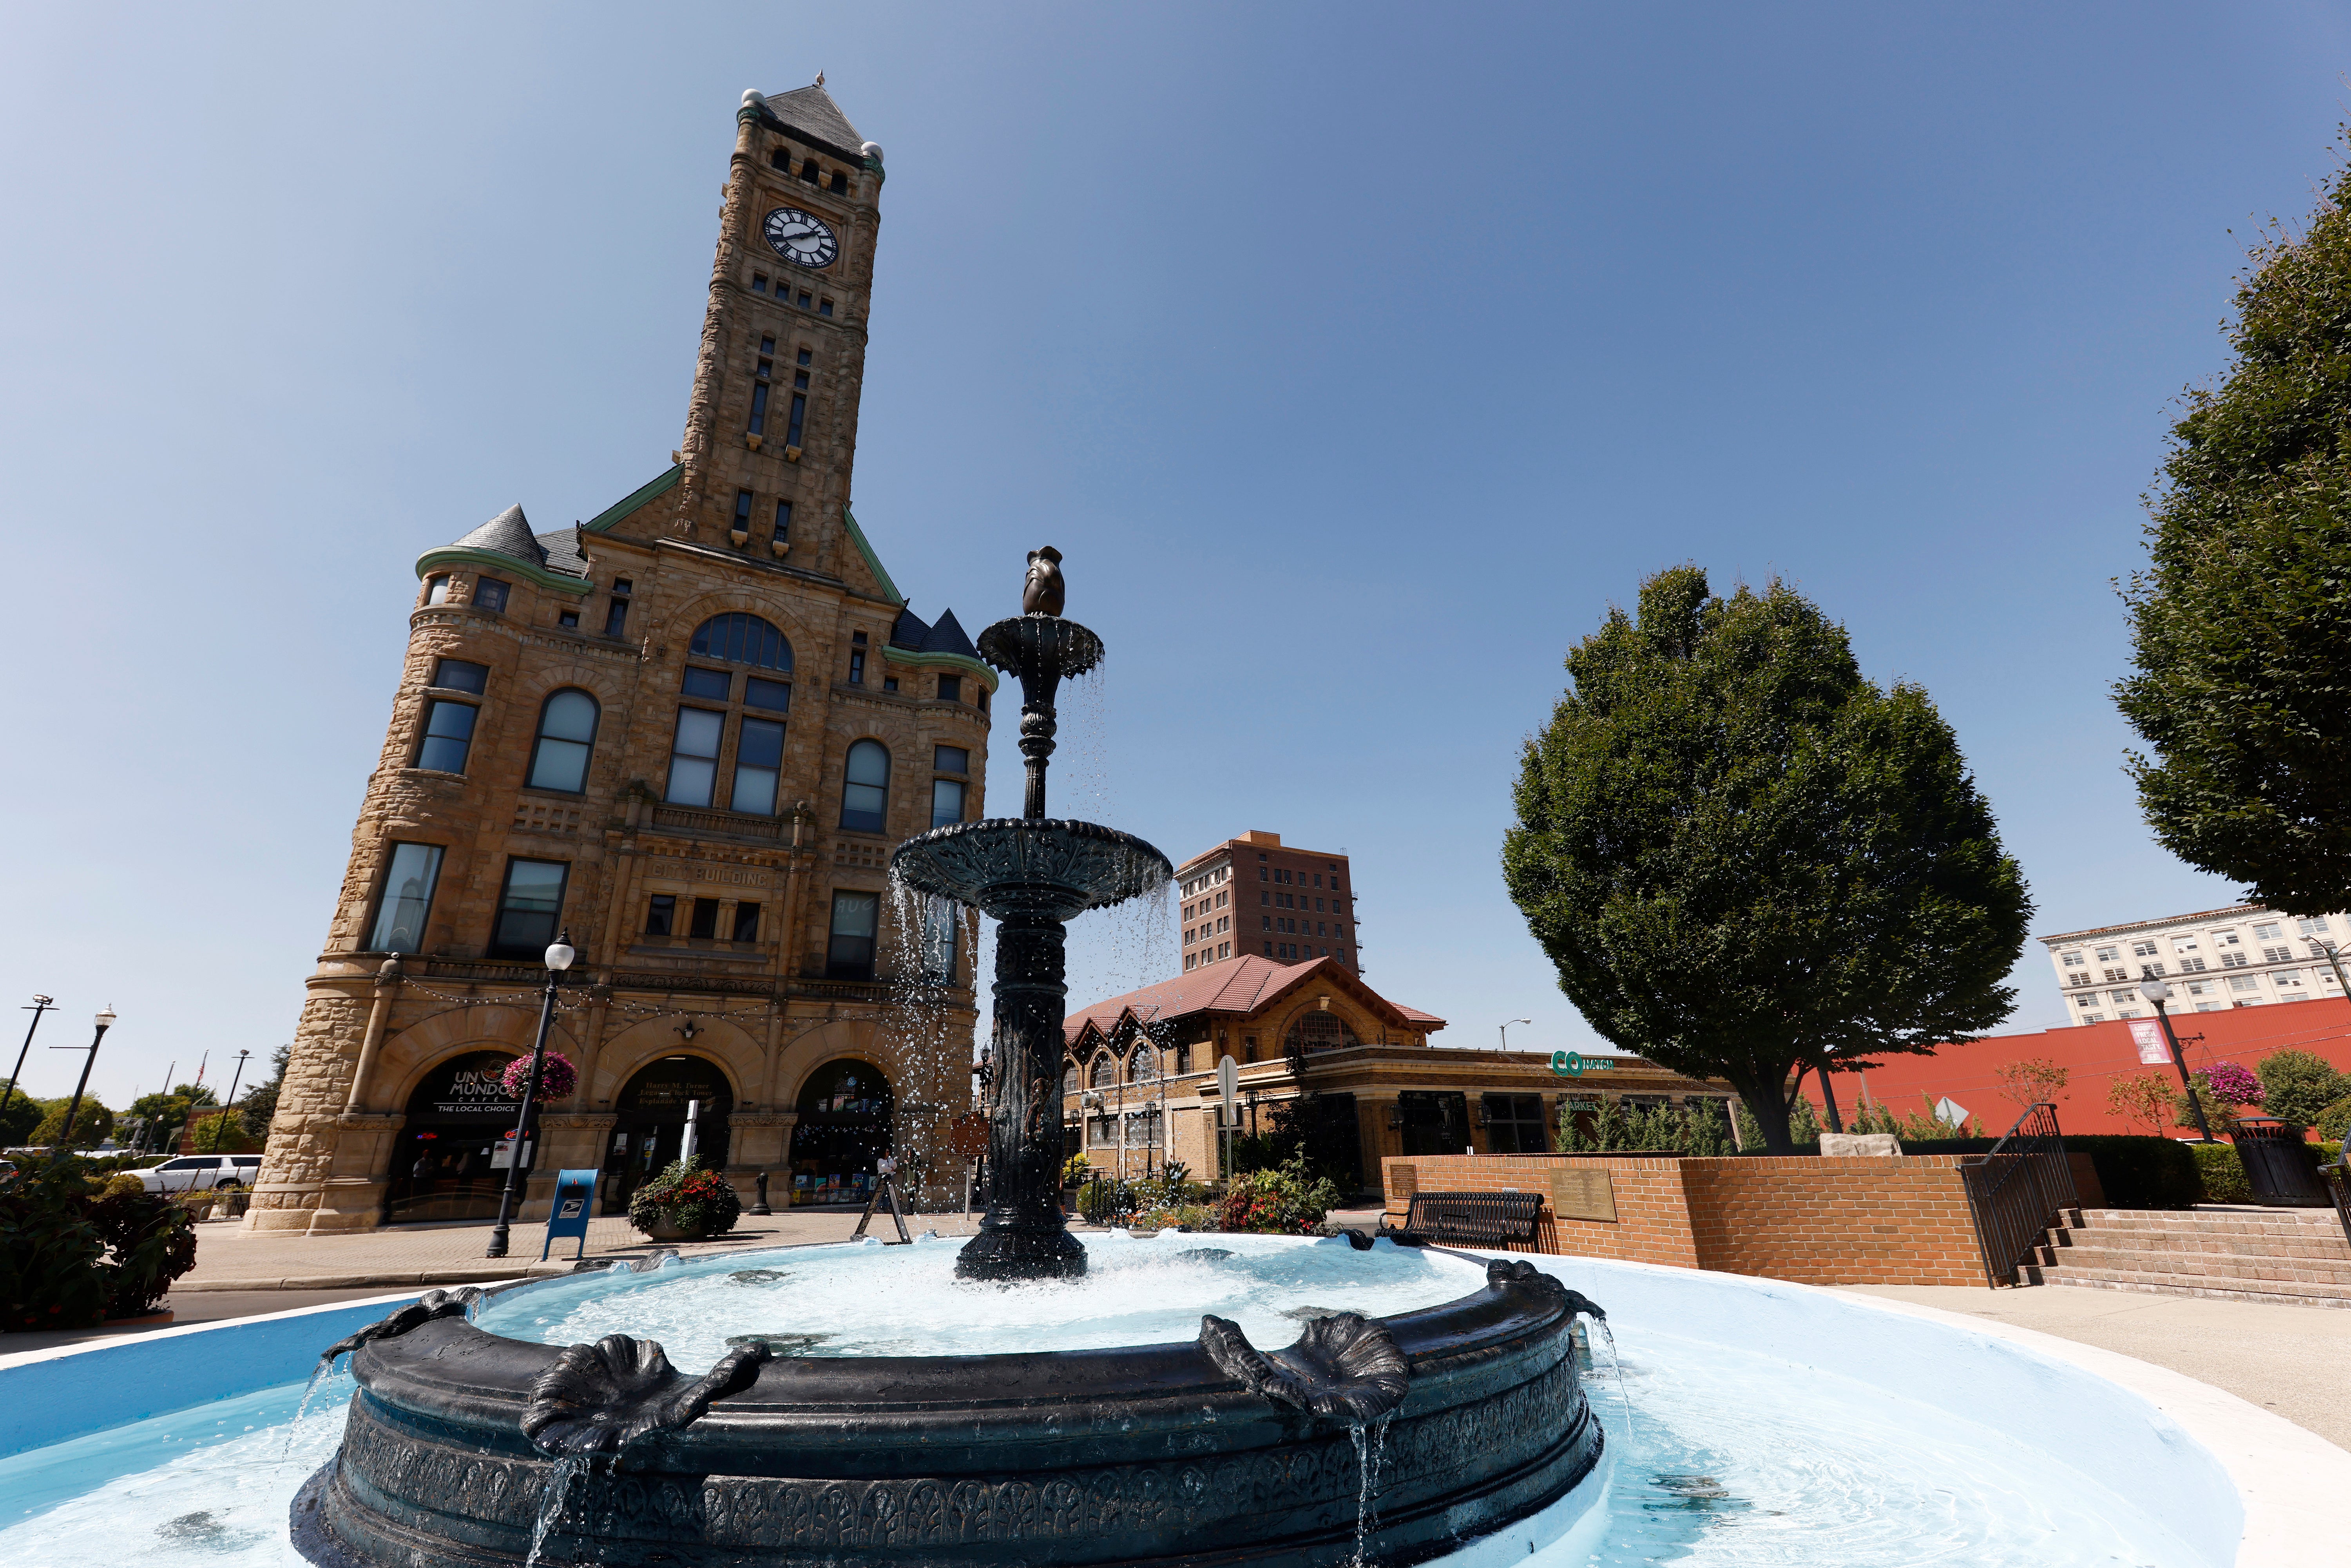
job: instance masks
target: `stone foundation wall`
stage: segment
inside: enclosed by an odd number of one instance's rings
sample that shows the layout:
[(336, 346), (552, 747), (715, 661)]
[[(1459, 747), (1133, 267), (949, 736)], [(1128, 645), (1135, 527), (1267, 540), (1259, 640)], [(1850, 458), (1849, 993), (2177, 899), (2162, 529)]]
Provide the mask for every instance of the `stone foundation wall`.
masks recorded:
[(1390, 1222), (1401, 1225), (1414, 1191), (1531, 1191), (1544, 1197), (1535, 1249), (1545, 1253), (1606, 1258), (1830, 1284), (1982, 1284), (1982, 1264), (1956, 1156), (1736, 1158), (1604, 1157), (1568, 1155), (1392, 1156), (1383, 1161), (1384, 1188)]

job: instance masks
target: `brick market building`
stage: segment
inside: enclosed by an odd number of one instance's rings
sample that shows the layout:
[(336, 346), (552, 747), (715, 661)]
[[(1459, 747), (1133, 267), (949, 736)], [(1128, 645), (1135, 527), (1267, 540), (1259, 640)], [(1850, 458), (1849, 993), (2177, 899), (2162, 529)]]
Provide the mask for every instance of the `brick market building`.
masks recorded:
[(1376, 1189), (1384, 1156), (1542, 1153), (1566, 1104), (1618, 1102), (1638, 1107), (1731, 1099), (1725, 1086), (1683, 1077), (1636, 1056), (1579, 1059), (1580, 1074), (1562, 1075), (1549, 1053), (1442, 1048), (1429, 1044), (1447, 1020), (1384, 998), (1333, 956), (1288, 964), (1254, 953), (1196, 967), (1178, 977), (1091, 1005), (1066, 1018), (1063, 1113), (1069, 1153), (1084, 1152), (1093, 1168), (1140, 1176), (1173, 1157), (1200, 1178), (1218, 1170), (1217, 1062), (1230, 1053), (1239, 1080), (1234, 1118), (1243, 1133), (1272, 1132), (1276, 1112), (1299, 1103), (1319, 1156), (1343, 1168), (1352, 1159), (1359, 1185)]
[[(420, 559), (408, 648), (322, 955), (312, 976), (248, 1223), (257, 1229), (326, 1232), (489, 1212), (504, 1172), (495, 1154), (516, 1113), (498, 1072), (533, 1042), (543, 948), (566, 930), (579, 954), (549, 1043), (579, 1066), (579, 1088), (538, 1119), (525, 1217), (542, 1215), (558, 1168), (598, 1167), (605, 1213), (677, 1150), (688, 1101), (698, 1102), (702, 1151), (747, 1193), (755, 1172), (791, 1173), (797, 1199), (852, 1198), (879, 1152), (920, 1153), (927, 1128), (968, 1106), (974, 925), (922, 932), (895, 920), (883, 879), (895, 844), (938, 823), (981, 814), (993, 675), (949, 612), (931, 623), (913, 612), (849, 508), (883, 165), (820, 85), (768, 98), (747, 93), (739, 111), (683, 443), (665, 469), (586, 524), (538, 532), (517, 505)], [(931, 1007), (897, 1006), (893, 983), (920, 977)]]
[(1279, 833), (1252, 830), (1187, 860), (1176, 873), (1182, 901), (1182, 964), (1185, 971), (1251, 953), (1290, 964), (1327, 956), (1357, 975), (1361, 966), (1353, 880), (1347, 855), (1284, 846)]

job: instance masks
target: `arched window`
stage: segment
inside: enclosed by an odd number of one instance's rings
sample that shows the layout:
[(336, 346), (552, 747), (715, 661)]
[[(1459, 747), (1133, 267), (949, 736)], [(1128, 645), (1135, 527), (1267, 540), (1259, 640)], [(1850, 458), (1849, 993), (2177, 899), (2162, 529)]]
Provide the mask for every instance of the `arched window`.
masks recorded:
[(688, 648), (694, 655), (788, 673), (793, 669), (793, 654), (780, 630), (757, 615), (738, 612), (714, 616), (695, 630)]
[(586, 693), (577, 689), (565, 689), (549, 695), (543, 706), (527, 780), (528, 787), (574, 793), (583, 792), (587, 769), (599, 720), (599, 704)]
[(1076, 1063), (1072, 1061), (1066, 1065), (1062, 1082), (1062, 1091), (1064, 1094), (1075, 1093), (1079, 1088), (1079, 1071)]
[(1319, 1009), (1304, 1013), (1290, 1027), (1284, 1040), (1285, 1052), (1311, 1052), (1356, 1045), (1359, 1041), (1347, 1023), (1335, 1014)]
[(1115, 1082), (1115, 1070), (1113, 1059), (1106, 1052), (1097, 1055), (1092, 1065), (1089, 1080), (1089, 1087), (1098, 1089), (1113, 1086)]
[(890, 769), (890, 755), (880, 742), (868, 739), (856, 742), (849, 749), (846, 757), (841, 826), (845, 831), (878, 833), (884, 831)]
[(1156, 1053), (1148, 1045), (1137, 1044), (1130, 1054), (1127, 1062), (1127, 1079), (1129, 1082), (1153, 1082), (1159, 1077)]

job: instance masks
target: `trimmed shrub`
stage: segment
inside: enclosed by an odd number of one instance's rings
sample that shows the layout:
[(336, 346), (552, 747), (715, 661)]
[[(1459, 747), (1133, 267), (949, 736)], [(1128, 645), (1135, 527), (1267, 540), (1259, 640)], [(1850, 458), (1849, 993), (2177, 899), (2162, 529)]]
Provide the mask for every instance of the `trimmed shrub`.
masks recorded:
[(2252, 1202), (2251, 1186), (2233, 1145), (2224, 1143), (2205, 1144), (2200, 1142), (2180, 1145), (2189, 1150), (2200, 1174), (2205, 1202), (2238, 1204)]
[(2312, 1052), (2290, 1050), (2274, 1052), (2260, 1062), (2258, 1069), (2264, 1112), (2290, 1124), (2311, 1127), (2335, 1103), (2351, 1094), (2351, 1077), (2337, 1071), (2328, 1061)]
[(650, 1234), (657, 1225), (666, 1225), (694, 1240), (724, 1234), (733, 1229), (741, 1212), (741, 1202), (733, 1186), (716, 1173), (700, 1168), (699, 1157), (674, 1161), (657, 1176), (636, 1189), (630, 1198), (629, 1218), (632, 1226)]
[(2339, 1143), (2351, 1135), (2351, 1094), (2347, 1094), (2326, 1106), (2311, 1124), (2323, 1139)]
[(184, 1213), (165, 1195), (112, 1190), (119, 1180), (96, 1192), (77, 1161), (47, 1162), (0, 1189), (0, 1328), (14, 1331), (94, 1327), (108, 1317), (141, 1316), (154, 1311), (174, 1281), (193, 1267), (197, 1239)]

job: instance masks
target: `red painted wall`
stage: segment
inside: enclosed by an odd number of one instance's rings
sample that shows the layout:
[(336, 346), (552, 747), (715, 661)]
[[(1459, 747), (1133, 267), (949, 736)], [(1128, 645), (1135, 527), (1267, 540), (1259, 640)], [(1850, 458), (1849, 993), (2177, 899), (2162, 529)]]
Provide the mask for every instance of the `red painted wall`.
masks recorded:
[[(2067, 1133), (2144, 1133), (2106, 1112), (2106, 1087), (2115, 1078), (2155, 1071), (2173, 1074), (2168, 1062), (2143, 1065), (2130, 1027), (2155, 1022), (2151, 1016), (1987, 1038), (1965, 1046), (1946, 1046), (1931, 1056), (1893, 1056), (1864, 1072), (1840, 1071), (1833, 1080), (1839, 1105), (1849, 1116), (1863, 1089), (1898, 1113), (1917, 1112), (1946, 1095), (1971, 1112), (1990, 1135), (2004, 1134), (2021, 1109), (2001, 1094), (1994, 1071), (2002, 1061), (2035, 1058), (2050, 1059), (2069, 1071), (2069, 1084), (2055, 1096), (2060, 1124)], [(2227, 1060), (2253, 1069), (2271, 1052), (2289, 1049), (2309, 1051), (2351, 1071), (2351, 1002), (2329, 998), (2305, 1001), (2171, 1016), (2190, 1071)], [(1802, 1091), (1818, 1112), (1821, 1097), (1815, 1079), (1807, 1075)]]

